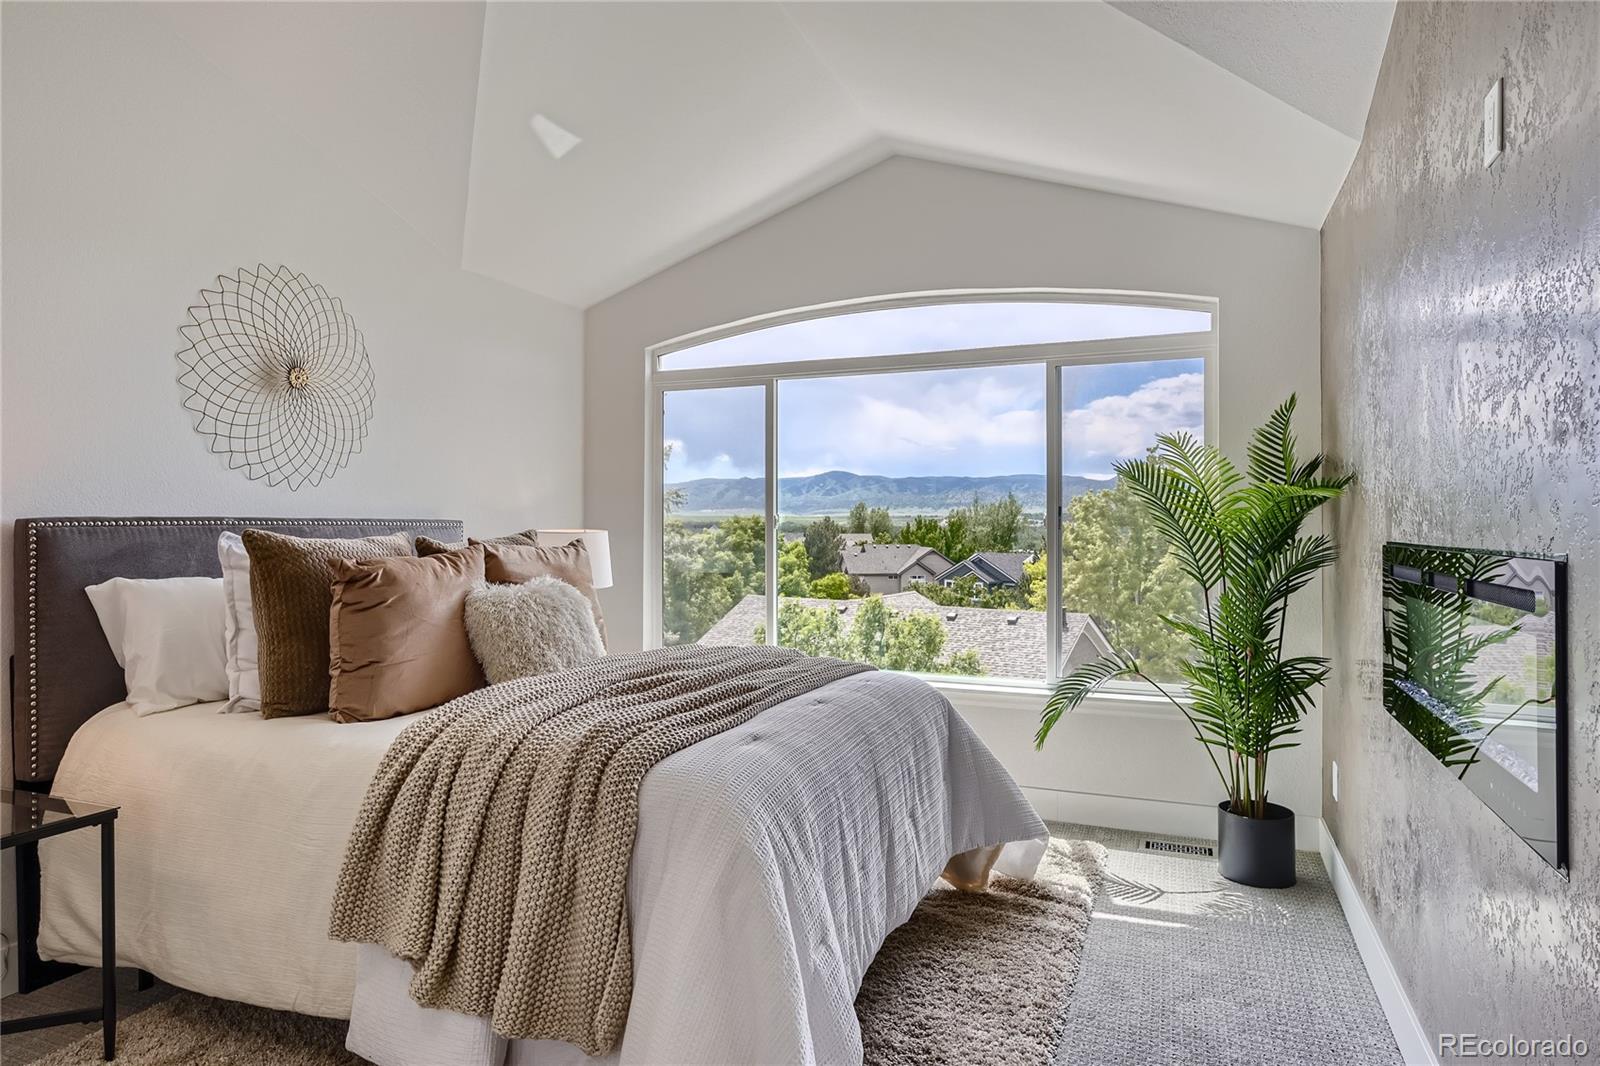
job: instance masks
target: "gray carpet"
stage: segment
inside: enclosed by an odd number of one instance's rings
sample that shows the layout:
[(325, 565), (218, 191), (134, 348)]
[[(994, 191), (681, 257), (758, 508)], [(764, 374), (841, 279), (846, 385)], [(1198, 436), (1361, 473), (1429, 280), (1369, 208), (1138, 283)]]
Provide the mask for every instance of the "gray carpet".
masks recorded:
[[(869, 1063), (878, 1066), (908, 1066), (946, 1063), (952, 1066), (1048, 1066), (1060, 1039), (1063, 1009), (1072, 992), (1105, 859), (1104, 847), (1081, 841), (1053, 841), (1036, 883), (997, 878), (983, 895), (937, 889), (884, 945), (864, 981), (857, 1003)], [(276, 1066), (354, 1066), (362, 1061), (343, 1050), (345, 1024), (231, 1003), (157, 986), (119, 1027), (117, 1062), (126, 1066), (269, 1064)], [(92, 1066), (100, 1061), (101, 1043), (97, 1029), (72, 1028), (4, 1039), (5, 1062), (40, 1066)], [(93, 995), (89, 973), (26, 997), (5, 1000), (6, 1018), (60, 1008), (62, 997)]]
[(1054, 833), (1097, 840), (1108, 848), (1109, 855), (1075, 994), (1068, 1009), (1057, 1066), (1194, 1066), (1207, 1063), (1258, 1066), (1359, 1066), (1400, 1063), (1400, 1056), (1319, 856), (1308, 851), (1298, 854), (1297, 886), (1282, 890), (1251, 889), (1220, 878), (1213, 858), (1147, 852), (1141, 844), (1150, 835), (1071, 825), (1051, 825)]

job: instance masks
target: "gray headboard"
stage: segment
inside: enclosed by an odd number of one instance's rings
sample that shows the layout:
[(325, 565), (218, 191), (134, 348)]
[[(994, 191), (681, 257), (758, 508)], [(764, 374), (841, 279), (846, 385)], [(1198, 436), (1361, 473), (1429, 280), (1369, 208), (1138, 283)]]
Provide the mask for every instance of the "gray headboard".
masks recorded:
[(352, 537), (408, 530), (448, 541), (462, 538), (461, 521), (434, 519), (293, 519), (190, 517), (162, 518), (71, 517), (18, 519), (15, 526), (14, 607), (14, 674), (12, 678), (12, 757), (15, 780), (22, 787), (43, 787), (50, 783), (74, 730), (99, 711), (125, 697), (124, 679), (83, 588), (114, 577), (153, 578), (184, 576), (221, 576), (216, 544), (220, 532), (251, 527), (310, 537)]

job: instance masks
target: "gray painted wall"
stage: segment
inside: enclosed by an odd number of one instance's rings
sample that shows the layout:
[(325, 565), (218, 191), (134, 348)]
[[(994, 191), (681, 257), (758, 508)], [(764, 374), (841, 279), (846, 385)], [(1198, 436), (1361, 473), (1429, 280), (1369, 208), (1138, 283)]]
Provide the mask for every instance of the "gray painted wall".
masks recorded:
[[(1600, 1043), (1600, 350), (1600, 4), (1400, 3), (1361, 149), (1323, 230), (1323, 445), (1360, 479), (1354, 496), (1338, 505), (1333, 522), (1345, 553), (1325, 591), (1325, 635), (1336, 670), (1325, 704), (1323, 758), (1340, 763), (1341, 800), (1324, 793), (1323, 816), (1353, 872), (1426, 1031), (1573, 1036)], [(1380, 548), (1387, 539), (1570, 552), (1571, 883), (1564, 882), (1383, 712), (1380, 702)], [(1506, 152), (1488, 171), (1481, 161), (1481, 102), (1493, 79), (1505, 77)]]

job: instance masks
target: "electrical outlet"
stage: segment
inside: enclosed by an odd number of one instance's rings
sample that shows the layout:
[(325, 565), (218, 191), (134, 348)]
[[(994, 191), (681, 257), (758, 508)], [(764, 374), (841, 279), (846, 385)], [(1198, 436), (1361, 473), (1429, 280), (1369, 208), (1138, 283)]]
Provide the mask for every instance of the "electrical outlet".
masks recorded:
[(1491, 166), (1502, 154), (1504, 145), (1503, 100), (1503, 79), (1496, 79), (1483, 101), (1483, 164), (1485, 168)]
[(1331, 792), (1332, 798), (1335, 802), (1339, 802), (1339, 767), (1336, 760), (1331, 760)]

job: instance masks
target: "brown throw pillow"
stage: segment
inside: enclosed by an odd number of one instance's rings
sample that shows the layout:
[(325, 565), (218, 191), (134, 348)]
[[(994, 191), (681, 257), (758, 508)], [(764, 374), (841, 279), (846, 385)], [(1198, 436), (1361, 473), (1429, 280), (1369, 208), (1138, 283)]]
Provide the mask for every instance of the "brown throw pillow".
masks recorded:
[[(442, 542), (419, 534), (416, 538), (416, 555), (425, 557), (449, 551), (459, 550), (467, 546), (469, 542)], [(480, 543), (488, 544), (509, 544), (534, 546), (539, 543), (536, 531), (530, 530), (485, 540)]]
[(567, 544), (559, 546), (527, 546), (494, 542), (483, 542), (486, 551), (485, 574), (489, 582), (520, 584), (540, 576), (554, 577), (578, 588), (590, 602), (603, 643), (608, 645), (607, 633), (601, 606), (593, 586), (592, 573), (586, 546), (582, 540), (574, 540)]
[(329, 619), (332, 578), (328, 565), (333, 559), (362, 559), (412, 555), (411, 539), (404, 533), (358, 539), (307, 539), (246, 528), (241, 536), (250, 560), (251, 597), (259, 644), (258, 656), (263, 717), (270, 718), (325, 712), (329, 693)]
[(328, 564), (334, 580), (331, 591), (328, 709), (339, 722), (372, 721), (428, 709), (483, 686), (483, 677), (470, 645), (463, 617), (468, 592), (484, 581), (484, 548), (474, 546), (421, 558), (401, 557), (357, 561), (335, 560)]

